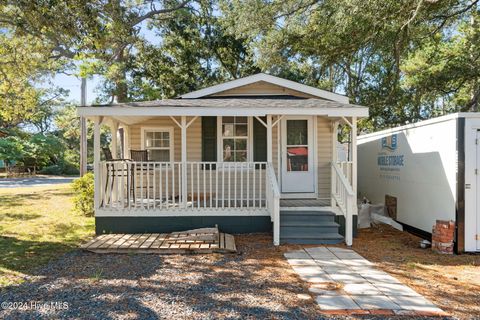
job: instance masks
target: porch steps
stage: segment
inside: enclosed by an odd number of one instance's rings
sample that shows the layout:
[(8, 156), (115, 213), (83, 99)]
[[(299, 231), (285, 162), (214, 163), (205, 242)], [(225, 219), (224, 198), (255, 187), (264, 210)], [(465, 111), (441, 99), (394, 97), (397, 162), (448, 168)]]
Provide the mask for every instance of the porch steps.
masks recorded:
[(280, 243), (305, 244), (334, 244), (342, 242), (345, 238), (338, 233), (339, 224), (335, 222), (335, 214), (328, 210), (290, 210), (283, 208), (280, 211)]

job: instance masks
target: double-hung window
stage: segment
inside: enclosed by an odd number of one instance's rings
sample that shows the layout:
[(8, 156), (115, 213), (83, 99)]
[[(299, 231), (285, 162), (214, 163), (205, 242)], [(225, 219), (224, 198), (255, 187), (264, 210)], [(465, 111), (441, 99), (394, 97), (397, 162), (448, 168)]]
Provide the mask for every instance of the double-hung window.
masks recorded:
[(249, 129), (248, 122), (248, 117), (239, 117), (225, 116), (221, 118), (221, 138), (220, 145), (222, 152), (222, 158), (224, 162), (244, 162), (248, 161), (249, 155), (249, 147), (248, 136)]
[(148, 159), (152, 161), (160, 161), (162, 162), (173, 161), (173, 128), (143, 128), (143, 145), (144, 149), (148, 151)]

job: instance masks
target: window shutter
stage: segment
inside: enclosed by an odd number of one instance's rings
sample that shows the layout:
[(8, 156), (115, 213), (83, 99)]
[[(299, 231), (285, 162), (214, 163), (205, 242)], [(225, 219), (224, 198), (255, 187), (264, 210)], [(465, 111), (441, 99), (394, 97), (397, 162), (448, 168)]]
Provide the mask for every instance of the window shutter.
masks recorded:
[(213, 161), (211, 162), (217, 161), (217, 117), (202, 117), (202, 161)]
[[(253, 118), (253, 157), (254, 161), (262, 162), (267, 161), (267, 132), (266, 127), (255, 118)], [(266, 122), (266, 117), (261, 117), (262, 121)]]

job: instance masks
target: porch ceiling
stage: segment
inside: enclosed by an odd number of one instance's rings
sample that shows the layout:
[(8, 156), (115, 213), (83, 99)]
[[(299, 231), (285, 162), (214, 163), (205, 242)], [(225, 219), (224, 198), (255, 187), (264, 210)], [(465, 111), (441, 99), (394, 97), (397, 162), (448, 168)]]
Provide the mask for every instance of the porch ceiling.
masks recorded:
[(150, 116), (111, 116), (112, 119), (124, 124), (129, 125), (133, 125), (139, 123), (141, 123), (150, 119), (154, 117)]

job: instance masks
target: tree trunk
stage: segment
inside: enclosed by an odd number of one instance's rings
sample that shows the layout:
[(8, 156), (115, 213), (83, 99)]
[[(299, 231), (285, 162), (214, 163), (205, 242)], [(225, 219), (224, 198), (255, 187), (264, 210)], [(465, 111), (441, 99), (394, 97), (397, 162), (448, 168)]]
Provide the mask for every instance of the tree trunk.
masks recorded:
[(125, 61), (124, 50), (126, 49), (121, 49), (115, 60), (116, 62), (120, 68), (119, 74), (117, 74), (115, 80), (114, 79), (115, 85), (115, 95), (117, 99), (116, 99), (118, 103), (127, 102), (128, 100), (128, 92), (127, 79), (125, 65)]

